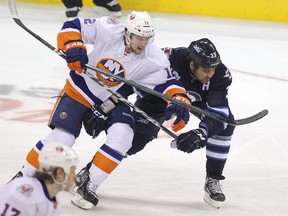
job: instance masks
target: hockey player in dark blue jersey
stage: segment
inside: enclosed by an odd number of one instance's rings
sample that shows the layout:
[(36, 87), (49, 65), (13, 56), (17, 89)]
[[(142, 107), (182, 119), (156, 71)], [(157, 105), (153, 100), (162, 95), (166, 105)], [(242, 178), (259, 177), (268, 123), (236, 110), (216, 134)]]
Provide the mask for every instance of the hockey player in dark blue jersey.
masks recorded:
[[(219, 53), (213, 43), (206, 38), (191, 42), (189, 48), (164, 48), (163, 50), (168, 56), (176, 78), (180, 79), (189, 95), (193, 106), (198, 107), (214, 114), (233, 120), (234, 118), (230, 110), (227, 96), (229, 87), (232, 81), (231, 74), (225, 65), (221, 62)], [(204, 200), (214, 207), (219, 208), (221, 202), (225, 201), (225, 196), (222, 191), (222, 187), (218, 180), (226, 179), (222, 174), (229, 152), (232, 135), (235, 127), (219, 121), (206, 117), (202, 117), (195, 114), (200, 120), (199, 127), (179, 135), (178, 139), (171, 142), (171, 144), (176, 146), (178, 150), (189, 153), (201, 148), (206, 147), (206, 179), (204, 189), (205, 193)], [(145, 119), (138, 113), (134, 111), (135, 127), (135, 132), (132, 147), (127, 153), (129, 156), (135, 154), (143, 149), (151, 141), (156, 137), (160, 129)], [(135, 105), (149, 115), (157, 120), (162, 124), (165, 120), (165, 110), (167, 103), (161, 99), (151, 95), (143, 94), (142, 97), (138, 96)], [(90, 135), (93, 127), (84, 122), (85, 129)], [(76, 179), (76, 184), (80, 184), (79, 182), (84, 171), (83, 169)]]
[[(232, 81), (231, 74), (225, 65), (221, 62), (219, 53), (213, 43), (206, 38), (191, 42), (189, 48), (164, 48), (163, 50), (167, 55), (174, 71), (174, 75), (182, 82), (192, 101), (192, 105), (208, 111), (217, 115), (233, 120), (234, 118), (230, 110), (227, 96), (229, 87)], [(232, 135), (235, 127), (219, 121), (209, 118), (202, 118), (198, 116), (201, 120), (199, 124), (199, 128), (180, 134), (177, 140), (171, 143), (177, 146), (178, 150), (189, 153), (206, 146), (206, 156), (207, 160), (206, 165), (205, 197), (205, 201), (217, 208), (221, 207), (219, 203), (225, 201), (225, 196), (222, 191), (222, 187), (218, 180), (226, 179), (222, 174), (229, 152)], [(159, 129), (151, 123), (144, 121), (143, 117), (135, 113), (136, 128), (132, 147), (128, 152), (129, 155), (135, 154), (143, 149), (147, 143), (156, 137)], [(166, 106), (166, 102), (154, 96), (149, 95), (137, 99), (135, 105), (142, 110), (162, 123), (165, 119), (164, 110)]]

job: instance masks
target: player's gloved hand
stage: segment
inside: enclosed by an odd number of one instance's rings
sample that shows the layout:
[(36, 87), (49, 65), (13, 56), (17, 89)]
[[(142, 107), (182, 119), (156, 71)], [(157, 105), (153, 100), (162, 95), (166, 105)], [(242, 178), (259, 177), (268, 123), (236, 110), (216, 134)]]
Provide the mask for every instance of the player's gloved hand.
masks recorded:
[[(179, 135), (177, 140), (176, 141), (177, 149), (182, 151), (185, 152), (190, 153), (197, 149), (204, 148), (202, 147), (206, 146), (207, 139), (207, 135), (206, 134), (205, 129), (199, 129), (201, 128), (193, 130), (183, 133)], [(173, 144), (174, 143), (171, 143), (171, 147)]]
[(100, 106), (98, 105), (94, 105), (91, 109), (91, 111), (87, 112), (87, 113), (84, 117), (83, 124), (86, 131), (93, 139), (99, 135), (101, 131), (105, 130), (106, 124), (108, 120), (109, 114), (104, 113), (100, 108)]
[[(173, 123), (172, 126), (172, 130), (176, 132), (180, 130), (186, 125), (190, 118), (189, 109), (173, 103), (174, 102), (169, 102), (166, 108), (165, 113), (165, 120), (168, 120), (174, 116), (172, 115), (176, 114), (177, 118), (176, 119)], [(191, 105), (191, 102), (189, 98), (185, 95), (176, 95), (172, 98), (174, 98), (183, 102)]]
[(65, 45), (66, 61), (68, 66), (70, 70), (74, 70), (78, 72), (78, 73), (82, 73), (82, 71), (84, 67), (88, 62), (87, 50), (85, 45), (82, 40), (69, 40), (63, 45)]

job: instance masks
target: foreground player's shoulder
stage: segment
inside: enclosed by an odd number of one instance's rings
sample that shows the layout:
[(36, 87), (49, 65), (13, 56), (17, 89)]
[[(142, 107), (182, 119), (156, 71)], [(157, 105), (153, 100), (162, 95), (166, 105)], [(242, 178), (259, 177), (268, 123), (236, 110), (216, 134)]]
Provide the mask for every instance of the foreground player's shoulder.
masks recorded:
[(27, 177), (24, 177), (16, 179), (9, 183), (10, 184), (10, 192), (15, 198), (24, 203), (34, 204), (40, 202), (45, 198), (44, 194), (43, 189), (40, 182), (35, 178)]

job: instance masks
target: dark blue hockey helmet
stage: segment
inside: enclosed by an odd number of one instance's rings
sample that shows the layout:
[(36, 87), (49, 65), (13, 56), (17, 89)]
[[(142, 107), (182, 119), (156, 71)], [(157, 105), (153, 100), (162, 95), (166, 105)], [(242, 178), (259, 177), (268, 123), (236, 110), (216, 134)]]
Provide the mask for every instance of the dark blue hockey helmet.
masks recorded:
[(220, 56), (215, 46), (210, 40), (206, 38), (203, 38), (196, 41), (192, 41), (188, 48), (188, 60), (190, 61), (194, 61), (196, 64), (205, 68), (215, 68), (220, 62)]

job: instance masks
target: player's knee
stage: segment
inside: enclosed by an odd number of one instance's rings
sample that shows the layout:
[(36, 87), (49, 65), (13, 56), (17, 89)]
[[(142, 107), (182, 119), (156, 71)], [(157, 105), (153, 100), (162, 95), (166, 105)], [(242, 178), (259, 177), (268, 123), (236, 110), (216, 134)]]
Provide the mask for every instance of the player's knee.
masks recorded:
[(59, 128), (54, 128), (46, 138), (45, 140), (42, 140), (42, 142), (45, 146), (46, 143), (49, 143), (58, 142), (68, 146), (71, 147), (74, 145), (75, 141), (75, 136), (70, 133), (64, 130)]
[(127, 151), (131, 148), (132, 144), (133, 137), (134, 135), (133, 130), (128, 124), (120, 123), (114, 123), (107, 131), (107, 139), (105, 143), (106, 145), (122, 154), (123, 156), (126, 155)]

